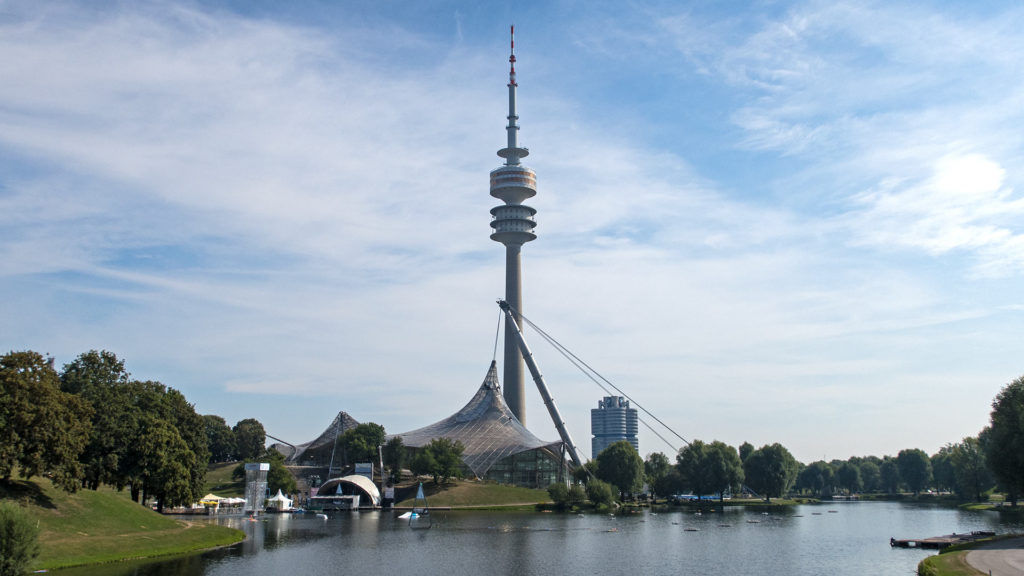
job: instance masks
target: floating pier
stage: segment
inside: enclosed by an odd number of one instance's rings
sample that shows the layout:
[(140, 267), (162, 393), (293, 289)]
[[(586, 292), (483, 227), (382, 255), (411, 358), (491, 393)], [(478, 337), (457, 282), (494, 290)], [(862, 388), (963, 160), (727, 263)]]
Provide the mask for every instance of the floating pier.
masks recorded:
[(909, 548), (942, 549), (953, 545), (967, 543), (988, 538), (995, 536), (995, 532), (985, 531), (972, 531), (974, 532), (960, 534), (954, 533), (949, 535), (920, 539), (890, 539), (890, 546), (894, 547)]

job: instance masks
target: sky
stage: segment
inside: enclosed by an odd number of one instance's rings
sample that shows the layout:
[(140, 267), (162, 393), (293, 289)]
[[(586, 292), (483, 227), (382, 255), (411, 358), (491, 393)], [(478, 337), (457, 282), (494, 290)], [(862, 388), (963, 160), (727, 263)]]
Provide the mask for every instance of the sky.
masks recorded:
[[(399, 434), (445, 418), (470, 401), (494, 357), (504, 277), (504, 246), (490, 240), (488, 178), (506, 138), (509, 26), (515, 23), (520, 139), (538, 176), (537, 239), (523, 248), (523, 314), (687, 440), (784, 444), (801, 462), (922, 449), (930, 453), (982, 430), (998, 390), (1024, 373), (1024, 7), (1017, 1), (518, 2), (89, 2), (0, 0), (0, 350), (33, 350), (54, 357), (58, 369), (89, 349), (114, 351), (135, 379), (156, 380), (182, 391), (200, 413), (261, 420), (269, 434), (294, 444), (314, 439), (340, 410)], [(589, 412), (605, 394), (529, 329), (526, 338), (578, 446), (590, 454)], [(559, 437), (528, 377), (526, 426), (544, 440)], [(670, 443), (641, 426), (640, 453), (671, 453), (683, 443), (641, 413)]]

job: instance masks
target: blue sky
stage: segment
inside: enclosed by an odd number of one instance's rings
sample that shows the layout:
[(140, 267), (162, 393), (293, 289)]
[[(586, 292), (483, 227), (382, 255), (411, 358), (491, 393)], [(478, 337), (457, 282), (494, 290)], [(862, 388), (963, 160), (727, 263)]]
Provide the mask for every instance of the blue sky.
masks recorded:
[[(538, 175), (538, 239), (523, 249), (525, 314), (688, 439), (784, 444), (802, 461), (937, 448), (981, 430), (998, 389), (1021, 374), (1024, 325), (1024, 131), (1024, 8), (1016, 2), (533, 2), (497, 8), (462, 2), (337, 2), (99, 3), (0, 1), (0, 349), (49, 352), (61, 366), (89, 348), (115, 351), (136, 378), (158, 380), (183, 391), (201, 413), (260, 419), (272, 435), (297, 443), (316, 437), (340, 409), (399, 433), (439, 420), (461, 407), (479, 386), (492, 359), (505, 249), (489, 239), (488, 175), (505, 140), (508, 25), (516, 23), (521, 140)], [(589, 413), (603, 394), (549, 347), (526, 333), (575, 439), (589, 453)], [(527, 424), (539, 437), (557, 438), (535, 390), (528, 386)], [(641, 453), (672, 450), (641, 427)]]

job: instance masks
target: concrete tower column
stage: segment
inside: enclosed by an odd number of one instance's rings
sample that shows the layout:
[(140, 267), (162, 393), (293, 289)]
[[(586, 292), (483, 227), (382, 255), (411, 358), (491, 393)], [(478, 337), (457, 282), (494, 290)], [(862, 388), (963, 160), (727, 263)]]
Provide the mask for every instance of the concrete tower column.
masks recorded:
[[(515, 325), (506, 321), (504, 338), (505, 346), (504, 350), (503, 379), (504, 384), (503, 395), (510, 409), (525, 427), (525, 381), (521, 351), (516, 344), (517, 340), (514, 331), (522, 328), (522, 322), (518, 313), (512, 312), (516, 320)], [(506, 249), (506, 276), (505, 301), (511, 306), (514, 311), (520, 311), (522, 307), (521, 260), (521, 245), (508, 245)]]
[[(521, 203), (536, 194), (536, 173), (521, 164), (520, 159), (528, 156), (529, 150), (518, 145), (518, 116), (516, 110), (516, 82), (513, 26), (508, 89), (509, 95), (509, 110), (507, 130), (507, 147), (498, 151), (498, 156), (506, 159), (505, 165), (490, 172), (490, 195), (501, 200), (504, 204), (491, 209), (493, 233), (489, 236), (506, 247), (506, 286), (505, 301), (513, 307), (516, 322), (521, 328), (522, 298), (521, 265), (521, 249), (523, 244), (536, 238), (534, 231), (536, 210)], [(525, 394), (523, 360), (512, 331), (513, 327), (506, 324), (504, 341), (503, 394), (507, 404), (514, 415), (525, 425)]]

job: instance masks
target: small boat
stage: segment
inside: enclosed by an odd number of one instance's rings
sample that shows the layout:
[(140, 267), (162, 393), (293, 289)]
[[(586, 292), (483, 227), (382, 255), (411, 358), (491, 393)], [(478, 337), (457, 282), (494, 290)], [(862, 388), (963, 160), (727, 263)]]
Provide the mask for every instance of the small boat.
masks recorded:
[(317, 513), (316, 516), (317, 519), (325, 520), (325, 522), (328, 518), (329, 517), (325, 514), (321, 513)]
[(429, 529), (432, 525), (432, 521), (430, 517), (428, 505), (423, 489), (423, 484), (420, 483), (413, 503), (413, 507), (408, 517), (409, 527), (415, 529)]

